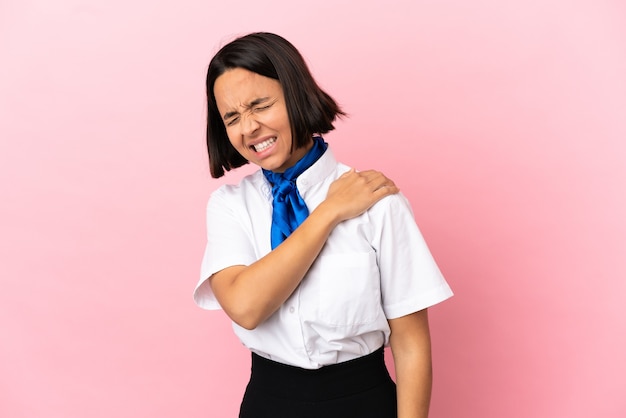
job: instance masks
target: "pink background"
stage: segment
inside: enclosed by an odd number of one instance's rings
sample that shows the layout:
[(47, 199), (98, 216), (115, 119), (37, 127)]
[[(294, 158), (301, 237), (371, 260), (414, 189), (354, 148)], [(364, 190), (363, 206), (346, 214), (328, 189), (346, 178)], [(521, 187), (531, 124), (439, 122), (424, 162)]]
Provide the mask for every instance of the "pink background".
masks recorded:
[[(210, 179), (205, 155), (203, 79), (208, 61), (217, 48), (237, 34), (266, 29), (286, 36), (303, 52), (319, 82), (352, 114), (327, 138), (342, 160), (359, 168), (378, 168), (394, 178), (411, 200), (418, 222), (457, 296), (431, 310), (435, 371), (432, 418), (626, 417), (626, 197), (626, 8), (622, 1), (572, 0), (513, 1), (485, 0), (350, 2), (339, 0), (295, 1), (0, 0), (0, 417), (36, 417), (234, 417), (248, 376), (249, 356), (233, 336), (224, 313), (202, 311), (191, 302), (204, 243), (204, 207), (209, 194), (222, 182)], [(232, 183), (251, 168), (226, 176)]]

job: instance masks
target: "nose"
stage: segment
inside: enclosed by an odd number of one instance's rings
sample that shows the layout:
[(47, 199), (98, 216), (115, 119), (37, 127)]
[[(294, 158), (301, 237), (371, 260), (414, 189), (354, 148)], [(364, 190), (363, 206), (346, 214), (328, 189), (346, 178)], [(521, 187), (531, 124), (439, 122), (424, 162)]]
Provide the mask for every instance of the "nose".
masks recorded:
[(241, 131), (242, 135), (247, 136), (252, 136), (257, 131), (260, 125), (256, 119), (255, 120), (254, 114), (248, 114), (246, 115), (242, 115), (241, 124), (240, 122)]

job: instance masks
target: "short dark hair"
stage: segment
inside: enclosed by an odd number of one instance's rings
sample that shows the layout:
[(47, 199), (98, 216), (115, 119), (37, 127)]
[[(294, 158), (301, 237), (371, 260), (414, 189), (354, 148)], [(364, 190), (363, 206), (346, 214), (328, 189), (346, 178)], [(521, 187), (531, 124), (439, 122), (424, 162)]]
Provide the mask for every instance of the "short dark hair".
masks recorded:
[(226, 171), (245, 165), (249, 162), (236, 151), (229, 141), (224, 123), (217, 107), (213, 90), (216, 79), (228, 70), (236, 68), (241, 68), (278, 81), (283, 89), (292, 137), (292, 147), (299, 148), (305, 146), (314, 133), (323, 134), (335, 129), (333, 123), (337, 116), (345, 115), (333, 98), (323, 91), (314, 80), (303, 58), (296, 48), (284, 38), (272, 33), (257, 32), (240, 37), (222, 47), (213, 58), (209, 64), (206, 81), (206, 90), (208, 107), (207, 124), (207, 145), (211, 175), (215, 178), (222, 177)]

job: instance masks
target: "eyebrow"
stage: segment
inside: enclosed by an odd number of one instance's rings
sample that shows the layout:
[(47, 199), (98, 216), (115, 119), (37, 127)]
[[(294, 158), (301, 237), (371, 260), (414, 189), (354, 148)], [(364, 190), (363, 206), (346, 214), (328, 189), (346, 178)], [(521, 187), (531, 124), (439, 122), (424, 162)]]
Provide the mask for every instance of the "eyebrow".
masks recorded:
[[(269, 97), (263, 97), (252, 100), (246, 107), (247, 108), (251, 108), (260, 104), (267, 102), (271, 98)], [(225, 113), (223, 116), (223, 120), (226, 120), (238, 114), (238, 112), (236, 111), (232, 111)]]

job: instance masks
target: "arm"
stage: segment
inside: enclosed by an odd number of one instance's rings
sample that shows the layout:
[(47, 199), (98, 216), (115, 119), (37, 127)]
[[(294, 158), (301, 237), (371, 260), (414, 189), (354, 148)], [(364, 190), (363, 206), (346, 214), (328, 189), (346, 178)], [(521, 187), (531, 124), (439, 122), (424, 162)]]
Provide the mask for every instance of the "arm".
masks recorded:
[(390, 343), (395, 364), (398, 404), (398, 418), (424, 418), (428, 416), (432, 384), (432, 371), (430, 338), (428, 322), (427, 308), (417, 312), (398, 318), (389, 320), (391, 331)]
[(283, 243), (268, 254), (249, 266), (232, 266), (215, 273), (209, 280), (217, 300), (231, 319), (244, 328), (253, 329), (275, 312), (293, 292), (303, 278), (323, 247), (329, 235), (337, 224), (361, 214), (382, 198), (399, 191), (394, 183), (380, 173), (373, 171), (356, 172), (352, 169), (332, 183), (326, 198), (309, 216)]

